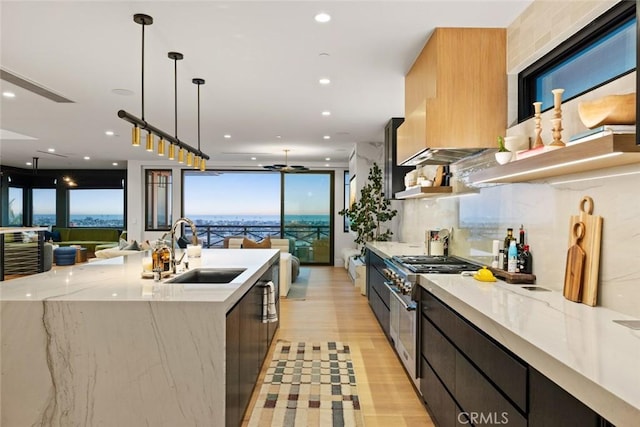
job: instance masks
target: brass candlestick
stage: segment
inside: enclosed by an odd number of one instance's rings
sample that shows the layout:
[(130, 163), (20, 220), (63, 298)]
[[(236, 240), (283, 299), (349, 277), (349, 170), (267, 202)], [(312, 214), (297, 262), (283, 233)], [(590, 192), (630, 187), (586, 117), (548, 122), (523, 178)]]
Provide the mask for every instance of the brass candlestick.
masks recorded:
[(561, 100), (564, 89), (553, 89), (552, 93), (554, 97), (554, 118), (550, 120), (552, 123), (553, 141), (548, 145), (553, 146), (565, 146), (565, 143), (561, 140), (562, 122)]
[(535, 130), (536, 135), (534, 143), (532, 148), (538, 148), (544, 146), (541, 136), (542, 129), (541, 126), (541, 108), (542, 102), (534, 102), (533, 104), (534, 108), (534, 112)]

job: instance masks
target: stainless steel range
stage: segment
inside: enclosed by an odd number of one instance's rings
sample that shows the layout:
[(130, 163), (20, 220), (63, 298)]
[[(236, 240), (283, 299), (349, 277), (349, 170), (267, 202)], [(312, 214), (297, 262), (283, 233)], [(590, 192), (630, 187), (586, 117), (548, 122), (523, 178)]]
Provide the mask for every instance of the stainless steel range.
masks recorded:
[(384, 284), (391, 292), (390, 307), (390, 335), (396, 349), (407, 371), (413, 380), (418, 390), (420, 390), (418, 360), (417, 356), (419, 347), (417, 338), (418, 332), (417, 304), (413, 295), (417, 287), (418, 275), (423, 274), (457, 274), (467, 271), (477, 271), (479, 266), (453, 256), (433, 256), (418, 255), (414, 256), (396, 256), (385, 260), (386, 267), (383, 271), (384, 276), (389, 280)]

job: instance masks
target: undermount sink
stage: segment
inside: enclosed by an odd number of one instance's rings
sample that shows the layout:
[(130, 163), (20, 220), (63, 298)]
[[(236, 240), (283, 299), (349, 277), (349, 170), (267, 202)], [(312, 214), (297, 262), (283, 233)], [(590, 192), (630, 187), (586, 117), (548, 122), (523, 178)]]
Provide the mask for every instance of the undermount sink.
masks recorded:
[(231, 282), (247, 269), (235, 269), (213, 268), (198, 268), (186, 272), (166, 281), (166, 283), (186, 283), (191, 284), (195, 283), (208, 284), (222, 284)]

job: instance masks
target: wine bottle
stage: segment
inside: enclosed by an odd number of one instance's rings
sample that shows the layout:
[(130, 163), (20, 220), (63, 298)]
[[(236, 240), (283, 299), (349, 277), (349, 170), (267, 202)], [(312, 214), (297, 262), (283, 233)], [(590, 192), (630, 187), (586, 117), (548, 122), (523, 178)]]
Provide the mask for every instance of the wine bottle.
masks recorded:
[(508, 228), (507, 231), (507, 235), (504, 240), (504, 244), (503, 248), (504, 254), (504, 258), (502, 268), (503, 270), (507, 271), (508, 263), (508, 253), (510, 245), (510, 243), (513, 238), (513, 228)]

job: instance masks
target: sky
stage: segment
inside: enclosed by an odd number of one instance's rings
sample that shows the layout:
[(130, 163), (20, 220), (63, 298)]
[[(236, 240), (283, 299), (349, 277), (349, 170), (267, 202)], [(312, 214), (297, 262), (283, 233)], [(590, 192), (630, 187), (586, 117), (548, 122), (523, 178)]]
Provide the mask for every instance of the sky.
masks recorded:
[[(187, 216), (204, 215), (280, 215), (280, 173), (251, 172), (242, 172), (225, 172), (218, 175), (194, 173), (185, 174), (184, 211)], [(285, 174), (285, 214), (290, 215), (325, 215), (330, 213), (330, 174), (302, 173), (300, 174)], [(124, 193), (122, 189), (104, 190), (88, 190), (76, 189), (70, 191), (70, 211), (72, 215), (124, 215)], [(55, 214), (55, 189), (34, 189), (34, 214)]]
[[(280, 215), (280, 173), (271, 173), (225, 172), (217, 176), (196, 173), (186, 173), (184, 185), (184, 212), (187, 216), (204, 215)], [(330, 198), (330, 176), (326, 174), (308, 174), (285, 174), (285, 213), (290, 215), (295, 214), (315, 215), (322, 214), (329, 214)]]

